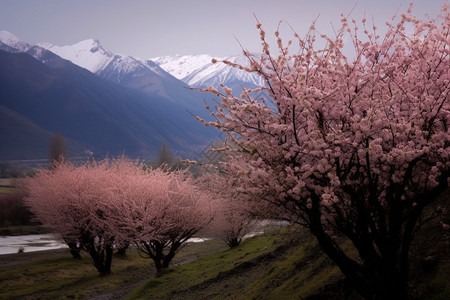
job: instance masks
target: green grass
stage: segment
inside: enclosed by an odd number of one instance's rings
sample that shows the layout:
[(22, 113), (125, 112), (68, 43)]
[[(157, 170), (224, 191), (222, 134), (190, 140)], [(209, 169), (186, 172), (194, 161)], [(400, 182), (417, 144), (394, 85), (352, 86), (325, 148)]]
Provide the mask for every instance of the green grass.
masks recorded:
[[(100, 277), (88, 257), (84, 254), (82, 260), (73, 260), (67, 250), (56, 254), (49, 252), (48, 257), (27, 262), (10, 265), (0, 265), (0, 299), (89, 299), (95, 295), (120, 290), (125, 286), (150, 278), (154, 277), (155, 269), (152, 262), (141, 257), (137, 252), (129, 251), (125, 258), (114, 257), (112, 264), (112, 275)], [(201, 256), (224, 248), (223, 243), (212, 242), (191, 244), (184, 248), (174, 259), (174, 264), (191, 261)], [(16, 258), (20, 260), (20, 254), (16, 254)]]
[[(73, 260), (66, 251), (23, 262), (19, 260), (32, 253), (16, 254), (12, 255), (19, 262), (12, 265), (4, 265), (0, 259), (0, 299), (90, 299), (101, 294), (104, 299), (169, 299), (173, 300), (208, 299), (360, 299), (354, 292), (344, 297), (342, 289), (342, 275), (336, 266), (323, 254), (314, 238), (304, 231), (294, 228), (271, 230), (263, 235), (243, 241), (240, 246), (230, 249), (221, 241), (212, 240), (202, 243), (190, 244), (181, 250), (174, 259), (172, 266), (162, 277), (154, 278), (155, 271), (152, 261), (143, 259), (135, 252), (128, 253), (126, 258), (113, 257), (112, 273), (110, 276), (99, 277), (97, 272), (85, 255), (81, 261)], [(428, 274), (425, 286), (419, 288), (426, 297), (417, 299), (450, 299), (448, 259), (444, 259), (436, 270)], [(341, 245), (347, 251), (354, 251), (348, 241)]]
[(292, 299), (292, 297), (306, 297), (322, 291), (326, 285), (337, 282), (340, 278), (339, 271), (323, 254), (319, 249), (314, 239), (298, 240), (298, 236), (301, 232), (289, 230), (282, 230), (249, 239), (241, 243), (239, 247), (233, 248), (206, 256), (190, 264), (173, 268), (170, 272), (159, 278), (151, 279), (128, 295), (127, 299), (251, 299), (255, 297), (259, 299)]
[(196, 286), (212, 280), (233, 269), (238, 265), (273, 251), (277, 244), (283, 237), (272, 234), (250, 239), (245, 241), (239, 247), (222, 251), (199, 259), (193, 263), (173, 268), (168, 273), (161, 277), (150, 280), (141, 287), (132, 292), (127, 299), (148, 299), (150, 294), (152, 299), (172, 299), (177, 293), (184, 292)]
[[(130, 293), (126, 299), (169, 299), (174, 300), (181, 299), (185, 300), (192, 299), (268, 299), (348, 299), (357, 300), (362, 299), (355, 293), (343, 287), (343, 277), (340, 271), (320, 249), (317, 242), (309, 233), (296, 229), (284, 229), (278, 232), (270, 233), (244, 241), (239, 247), (215, 253), (201, 258), (190, 264), (176, 267), (162, 277), (151, 279)], [(450, 285), (448, 279), (449, 271), (446, 265), (437, 271), (426, 285), (428, 289), (417, 299), (450, 299), (449, 294)], [(349, 241), (344, 241), (341, 245), (345, 252), (352, 254), (356, 258), (356, 251)]]
[(136, 264), (136, 260), (139, 259), (135, 254), (123, 259), (117, 259), (114, 261), (115, 273), (109, 277), (99, 277), (88, 258), (77, 261), (67, 256), (59, 258), (44, 260), (23, 265), (19, 268), (14, 268), (8, 267), (8, 272), (3, 271), (0, 277), (0, 299), (6, 299), (28, 297), (44, 299), (79, 299), (87, 296), (94, 290), (106, 290), (115, 286), (120, 286), (125, 279), (121, 275), (121, 271)]
[[(89, 262), (86, 258), (80, 261), (75, 261), (66, 255), (65, 257), (28, 263), (20, 266), (11, 266), (0, 268), (0, 299), (19, 298), (32, 295), (38, 295), (44, 299), (50, 299), (55, 296), (54, 292), (60, 290), (63, 285), (69, 290), (81, 277), (86, 281), (90, 280), (96, 275)], [(68, 294), (72, 293), (70, 290)], [(45, 295), (40, 295), (44, 293), (45, 291)]]
[(333, 265), (329, 259), (321, 252), (315, 240), (310, 240), (291, 248), (273, 264), (271, 268), (261, 275), (259, 279), (249, 284), (241, 294), (241, 299), (251, 299), (253, 295), (263, 295), (260, 299), (290, 299), (293, 295), (304, 298), (322, 292), (325, 286), (331, 283), (338, 281), (340, 277), (340, 273), (337, 267)]

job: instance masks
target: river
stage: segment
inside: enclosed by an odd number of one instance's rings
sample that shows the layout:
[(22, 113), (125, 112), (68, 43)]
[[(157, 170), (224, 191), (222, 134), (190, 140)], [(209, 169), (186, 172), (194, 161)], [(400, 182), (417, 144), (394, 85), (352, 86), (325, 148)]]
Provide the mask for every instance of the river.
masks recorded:
[(65, 244), (61, 243), (54, 235), (50, 234), (35, 234), (31, 235), (11, 236), (0, 236), (0, 255), (4, 254), (17, 253), (23, 248), (23, 252), (31, 252), (47, 250), (63, 248), (68, 248)]
[[(31, 235), (9, 236), (0, 236), (0, 255), (7, 254), (18, 253), (19, 249), (23, 249), (23, 252), (31, 252), (48, 250), (64, 248), (68, 248), (66, 244), (62, 243), (55, 235), (51, 234), (33, 234)], [(203, 242), (210, 238), (190, 238), (187, 242), (194, 243)], [(243, 239), (257, 235), (262, 234), (262, 231), (258, 232), (259, 231), (246, 234)]]
[[(48, 250), (64, 248), (69, 248), (65, 244), (60, 242), (54, 235), (50, 234), (35, 234), (33, 235), (9, 236), (0, 236), (0, 255), (5, 254), (18, 253), (20, 248), (21, 250), (23, 246), (23, 252), (31, 252)], [(203, 242), (209, 238), (192, 238), (187, 241), (193, 243)]]

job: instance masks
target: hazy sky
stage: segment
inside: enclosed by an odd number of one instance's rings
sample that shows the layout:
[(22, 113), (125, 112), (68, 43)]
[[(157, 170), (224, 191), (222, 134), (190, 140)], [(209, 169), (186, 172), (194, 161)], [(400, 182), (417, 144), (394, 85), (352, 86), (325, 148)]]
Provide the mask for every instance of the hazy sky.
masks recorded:
[[(237, 54), (241, 52), (235, 37), (250, 51), (259, 51), (259, 34), (256, 28), (253, 13), (257, 15), (268, 35), (272, 35), (280, 20), (286, 20), (299, 33), (304, 33), (315, 18), (320, 15), (318, 22), (320, 30), (325, 33), (331, 32), (330, 22), (337, 25), (341, 12), (347, 14), (354, 8), (351, 16), (356, 19), (362, 18), (364, 14), (368, 20), (374, 19), (380, 28), (398, 9), (403, 13), (407, 8), (410, 0), (278, 0), (271, 1), (265, 0), (106, 0), (0, 0), (0, 29), (11, 32), (22, 40), (30, 43), (47, 42), (62, 46), (90, 38), (98, 39), (104, 47), (118, 53), (132, 55), (143, 59), (164, 55), (209, 54), (215, 56), (223, 56)], [(421, 18), (426, 13), (436, 15), (445, 0), (416, 0), (414, 11)], [(284, 25), (282, 31), (289, 33), (289, 27)]]

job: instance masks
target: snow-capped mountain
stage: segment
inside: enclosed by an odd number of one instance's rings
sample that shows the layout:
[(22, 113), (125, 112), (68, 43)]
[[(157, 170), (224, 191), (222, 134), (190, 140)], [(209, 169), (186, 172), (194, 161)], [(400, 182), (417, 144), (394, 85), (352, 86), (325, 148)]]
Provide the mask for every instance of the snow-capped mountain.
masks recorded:
[(68, 60), (75, 64), (92, 72), (92, 73), (96, 73), (103, 68), (114, 59), (115, 55), (109, 51), (104, 49), (100, 44), (98, 40), (88, 39), (69, 46), (60, 46), (54, 45), (47, 43), (41, 43), (37, 45), (48, 50), (63, 58)]
[(60, 132), (83, 152), (86, 148), (100, 157), (108, 153), (112, 155), (123, 153), (132, 157), (151, 158), (163, 141), (166, 141), (178, 156), (187, 157), (200, 154), (201, 150), (218, 134), (196, 121), (185, 109), (197, 115), (196, 109), (203, 109), (203, 97), (185, 88), (186, 84), (166, 72), (153, 62), (145, 61), (128, 56), (115, 54), (105, 49), (96, 40), (89, 40), (78, 43), (71, 49), (66, 47), (62, 50), (47, 43), (40, 46), (61, 50), (60, 54), (83, 66), (83, 68), (42, 47), (25, 43), (10, 33), (0, 32), (0, 136), (8, 136), (11, 142), (0, 148), (0, 159), (24, 159), (45, 157), (46, 144), (52, 132)]
[(0, 49), (10, 53), (25, 53), (33, 57), (39, 61), (51, 67), (60, 66), (66, 62), (60, 57), (52, 52), (45, 49), (39, 46), (30, 44), (22, 41), (14, 35), (6, 31), (0, 31)]
[(0, 43), (1, 43), (6, 46), (12, 48), (16, 52), (24, 52), (29, 49), (32, 46), (22, 41), (14, 35), (7, 31), (0, 31)]
[[(262, 86), (264, 83), (261, 77), (253, 73), (249, 73), (243, 70), (229, 66), (223, 63), (218, 58), (218, 62), (214, 63), (211, 62), (182, 79), (189, 84), (195, 86), (200, 86), (204, 87), (212, 85), (212, 86), (216, 87), (223, 83), (228, 86), (235, 84), (243, 84), (247, 87), (251, 86), (256, 87)], [(247, 58), (242, 55), (237, 56), (227, 57), (223, 59), (233, 63), (245, 66), (248, 65)]]
[(182, 56), (178, 55), (174, 56), (165, 56), (152, 58), (149, 60), (154, 62), (167, 72), (177, 78), (181, 80), (186, 77), (190, 75), (197, 70), (198, 70), (211, 63), (213, 57), (207, 54), (201, 55), (188, 55)]
[[(50, 51), (58, 56), (94, 73), (105, 79), (122, 84), (123, 79), (132, 73), (132, 77), (144, 77), (144, 75), (157, 77), (162, 80), (166, 79), (173, 80), (173, 76), (165, 71), (152, 61), (146, 61), (130, 56), (114, 53), (104, 48), (97, 39), (89, 39), (81, 41), (72, 45), (59, 46), (48, 43), (40, 43), (36, 45), (32, 45), (24, 42), (12, 34), (6, 31), (0, 31), (0, 43), (3, 48), (9, 47), (9, 52), (26, 52), (33, 48), (36, 54), (35, 58), (40, 60), (39, 54), (43, 52), (43, 49)], [(149, 81), (154, 85), (158, 84), (160, 80), (153, 79)], [(153, 91), (157, 88), (152, 88)]]
[[(46, 43), (42, 43), (35, 46), (23, 42), (9, 32), (0, 31), (0, 41), (7, 46), (14, 48), (16, 52), (25, 52), (33, 48), (35, 58), (41, 59), (37, 56), (42, 55), (40, 48), (44, 48), (65, 59), (103, 78), (132, 88), (136, 88), (148, 93), (158, 93), (158, 95), (173, 99), (179, 98), (179, 89), (183, 89), (186, 85), (200, 88), (211, 86), (217, 87), (221, 84), (238, 89), (242, 86), (249, 88), (258, 87), (264, 84), (263, 80), (258, 76), (229, 66), (219, 61), (228, 60), (236, 64), (248, 65), (247, 57), (241, 55), (226, 57), (213, 57), (207, 54), (200, 55), (170, 56), (163, 56), (144, 60), (130, 56), (114, 53), (104, 48), (97, 39), (88, 39), (68, 46), (59, 46)], [(177, 93), (173, 93), (173, 85), (178, 85)], [(181, 80), (184, 84), (176, 83), (176, 79)], [(213, 58), (217, 59), (217, 63), (212, 63)]]
[(202, 88), (210, 86), (217, 87), (221, 84), (231, 87), (239, 88), (241, 86), (248, 87), (258, 87), (264, 84), (263, 80), (258, 75), (249, 73), (245, 71), (232, 67), (221, 62), (223, 60), (227, 60), (240, 65), (248, 65), (247, 59), (244, 55), (240, 55), (221, 58), (214, 58), (219, 62), (211, 63), (214, 57), (207, 55), (198, 55), (196, 56), (190, 55), (188, 56), (172, 56), (157, 57), (151, 59), (163, 69), (191, 86)]
[(114, 53), (104, 48), (98, 40), (88, 39), (72, 45), (62, 46), (58, 46), (46, 43), (38, 45), (45, 48), (61, 57), (70, 61), (75, 64), (88, 70), (104, 79), (129, 87), (137, 89), (147, 93), (156, 93), (161, 96), (172, 98), (167, 88), (164, 87), (165, 81), (169, 81), (173, 82), (175, 78), (152, 62), (146, 62), (138, 58), (121, 54)]
[[(25, 52), (20, 50), (28, 49), (24, 51), (44, 63), (51, 59), (51, 54), (69, 61), (91, 72), (104, 79), (132, 89), (138, 90), (151, 97), (157, 95), (165, 98), (171, 102), (176, 103), (188, 110), (195, 115), (201, 115), (204, 117), (207, 113), (204, 109), (203, 96), (186, 89), (187, 85), (164, 70), (157, 64), (150, 60), (145, 61), (135, 57), (114, 53), (103, 47), (98, 40), (90, 39), (82, 41), (72, 45), (64, 46), (59, 46), (46, 43), (40, 43), (39, 46), (30, 45), (22, 42), (16, 37), (9, 33), (4, 33), (3, 36), (14, 49), (3, 49), (9, 52)], [(0, 48), (2, 44), (2, 36), (0, 36)]]

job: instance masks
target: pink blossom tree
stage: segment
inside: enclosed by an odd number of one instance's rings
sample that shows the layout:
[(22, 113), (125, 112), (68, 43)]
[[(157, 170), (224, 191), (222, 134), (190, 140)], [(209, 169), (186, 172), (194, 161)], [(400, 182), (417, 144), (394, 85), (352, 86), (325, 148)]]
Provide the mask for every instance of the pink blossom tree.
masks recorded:
[(169, 266), (176, 253), (200, 230), (209, 223), (211, 216), (211, 211), (209, 203), (209, 195), (195, 187), (194, 182), (185, 171), (176, 171), (170, 172), (160, 168), (147, 170), (129, 164), (128, 171), (124, 172), (125, 168), (121, 168), (121, 174), (122, 185), (127, 187), (119, 192), (115, 191), (108, 197), (112, 214), (107, 217), (116, 230), (115, 235), (118, 240), (131, 241), (143, 256), (153, 260), (157, 271), (157, 275), (161, 275)]
[(36, 176), (25, 181), (24, 186), (27, 192), (26, 203), (39, 220), (46, 226), (52, 229), (66, 241), (75, 242), (91, 256), (95, 266), (101, 275), (110, 274), (113, 247), (133, 243), (143, 253), (154, 261), (158, 274), (169, 265), (176, 253), (189, 239), (210, 221), (210, 213), (208, 202), (209, 196), (196, 188), (192, 180), (186, 172), (169, 172), (162, 169), (150, 169), (141, 164), (128, 161), (123, 158), (96, 163), (94, 162), (77, 167), (67, 163), (56, 164), (52, 170), (40, 170)]
[(105, 204), (104, 198), (108, 195), (107, 191), (116, 188), (114, 177), (109, 166), (108, 160), (100, 163), (90, 163), (77, 167), (67, 162), (55, 163), (51, 170), (45, 169), (39, 171), (35, 177), (26, 179), (24, 185), (27, 194), (25, 202), (36, 217), (45, 226), (50, 228), (69, 244), (77, 244), (89, 254), (100, 275), (110, 274), (114, 240), (113, 230), (105, 219), (105, 212), (108, 208)]
[[(249, 67), (225, 63), (261, 75), (267, 85), (256, 90), (243, 89), (240, 97), (233, 96), (231, 89), (223, 86), (223, 93), (213, 87), (203, 90), (219, 97), (214, 107), (206, 107), (215, 118), (213, 122), (201, 121), (226, 133), (239, 150), (224, 149), (235, 156), (222, 165), (242, 193), (276, 207), (282, 207), (284, 218), (307, 227), (317, 239), (323, 250), (338, 266), (352, 287), (368, 299), (404, 299), (408, 297), (408, 257), (412, 239), (422, 212), (448, 188), (450, 145), (449, 123), (450, 119), (450, 19), (448, 7), (444, 6), (438, 19), (420, 20), (411, 14), (411, 9), (400, 17), (397, 24), (387, 23), (387, 32), (380, 36), (375, 25), (369, 25), (366, 19), (350, 22), (342, 15), (342, 25), (334, 37), (318, 34), (313, 25), (304, 39), (294, 32), (296, 49), (291, 53), (292, 42), (284, 43), (277, 29), (278, 55), (272, 54), (261, 25), (257, 23), (262, 43), (262, 55), (256, 56), (244, 50), (249, 62)], [(343, 236), (350, 241), (353, 249), (346, 251), (339, 242)], [(354, 54), (344, 54), (344, 41), (350, 41)], [(260, 90), (267, 91), (271, 102), (257, 97)]]

